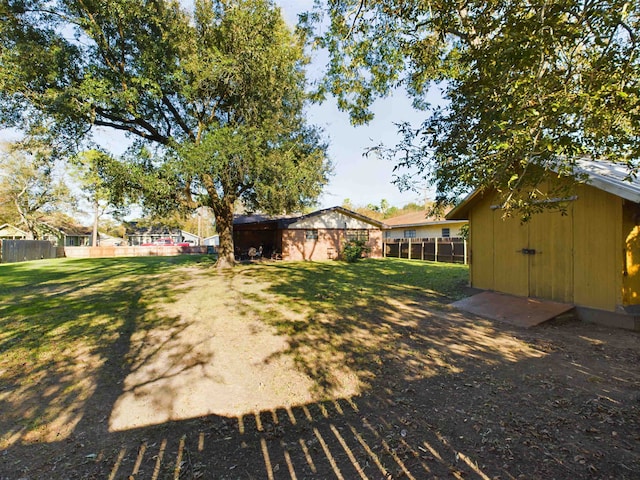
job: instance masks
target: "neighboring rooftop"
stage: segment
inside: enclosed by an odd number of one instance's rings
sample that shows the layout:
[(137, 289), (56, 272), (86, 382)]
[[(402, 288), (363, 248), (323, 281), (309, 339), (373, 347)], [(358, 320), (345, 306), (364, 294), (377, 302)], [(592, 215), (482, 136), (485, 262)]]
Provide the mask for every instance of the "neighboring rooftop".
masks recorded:
[(443, 216), (428, 216), (426, 211), (420, 211), (412, 212), (395, 217), (387, 219), (383, 221), (386, 226), (391, 227), (416, 226), (443, 223), (449, 223)]
[(265, 215), (261, 214), (239, 215), (234, 215), (233, 225), (245, 225), (263, 223), (278, 223), (278, 228), (284, 228), (292, 223), (299, 221), (303, 219), (316, 216), (335, 211), (354, 218), (382, 227), (385, 225), (381, 222), (340, 206), (336, 206), (315, 211), (308, 214), (288, 215)]

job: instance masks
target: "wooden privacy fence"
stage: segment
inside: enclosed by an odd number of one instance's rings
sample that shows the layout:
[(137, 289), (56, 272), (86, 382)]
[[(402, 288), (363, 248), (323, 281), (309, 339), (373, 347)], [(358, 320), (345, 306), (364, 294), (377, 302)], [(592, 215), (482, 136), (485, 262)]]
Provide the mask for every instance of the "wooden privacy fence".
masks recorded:
[(80, 247), (57, 247), (48, 241), (24, 240), (0, 240), (0, 263), (9, 263), (62, 257), (75, 258), (94, 258), (148, 256), (169, 256), (185, 254), (213, 254), (217, 253), (213, 246), (130, 246)]
[(215, 253), (215, 249), (210, 246), (157, 246), (126, 246), (82, 247), (65, 247), (65, 256), (71, 258), (97, 258), (120, 257), (151, 256), (171, 256), (185, 254), (211, 254)]
[(467, 243), (465, 239), (461, 238), (427, 238), (417, 239), (385, 239), (383, 247), (384, 257), (413, 259), (439, 262), (468, 264), (467, 247)]
[(43, 259), (56, 258), (59, 256), (63, 256), (63, 252), (59, 251), (59, 249), (49, 241), (43, 240), (0, 240), (0, 263), (10, 263)]

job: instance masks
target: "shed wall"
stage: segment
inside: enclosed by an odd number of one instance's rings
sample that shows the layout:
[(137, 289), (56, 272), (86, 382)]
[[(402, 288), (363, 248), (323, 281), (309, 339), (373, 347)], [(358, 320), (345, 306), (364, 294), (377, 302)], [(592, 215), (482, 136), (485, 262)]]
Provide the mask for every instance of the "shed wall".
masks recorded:
[(578, 191), (578, 199), (575, 206), (574, 215), (574, 304), (612, 311), (616, 310), (616, 306), (622, 304), (622, 198), (589, 186), (581, 186)]
[[(497, 202), (497, 197), (492, 195), (481, 196), (469, 213), (470, 223), (471, 282), (474, 287), (498, 291), (521, 296), (530, 296), (571, 303), (582, 306), (612, 311), (623, 304), (640, 304), (640, 229), (634, 222), (638, 215), (632, 212), (626, 213), (623, 231), (622, 198), (584, 184), (577, 189), (577, 200), (567, 203), (566, 215), (549, 210), (535, 215), (531, 221), (523, 224), (516, 218), (503, 218), (503, 211), (490, 207)], [(624, 257), (626, 253), (628, 274), (623, 283)], [(522, 249), (535, 250), (535, 254), (524, 254)]]
[(491, 197), (485, 194), (479, 201), (479, 202), (470, 212), (469, 216), (470, 226), (469, 249), (470, 277), (471, 285), (477, 288), (489, 290), (494, 290), (494, 242), (493, 213), (490, 208), (491, 204)]

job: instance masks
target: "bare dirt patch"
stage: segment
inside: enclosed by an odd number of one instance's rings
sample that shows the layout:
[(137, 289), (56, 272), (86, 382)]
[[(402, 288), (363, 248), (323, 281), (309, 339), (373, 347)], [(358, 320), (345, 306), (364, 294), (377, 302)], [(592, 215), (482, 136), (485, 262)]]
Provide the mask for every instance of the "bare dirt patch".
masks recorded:
[[(36, 380), (27, 392), (12, 387), (19, 372), (3, 370), (0, 401), (14, 408), (13, 424), (3, 411), (0, 479), (64, 478), (127, 479), (220, 478), (224, 479), (337, 478), (347, 479), (438, 478), (640, 478), (640, 338), (637, 333), (602, 328), (567, 319), (526, 330), (449, 310), (446, 295), (424, 288), (415, 289), (400, 282), (420, 264), (371, 262), (359, 267), (268, 264), (242, 267), (223, 275), (202, 267), (182, 267), (179, 275), (172, 271), (171, 296), (141, 292), (136, 318), (146, 318), (147, 324), (120, 328), (121, 336), (81, 379), (94, 378), (88, 395), (71, 404), (74, 424), (56, 440), (51, 437), (57, 378)], [(18, 399), (40, 400), (41, 425), (10, 429), (27, 416)]]

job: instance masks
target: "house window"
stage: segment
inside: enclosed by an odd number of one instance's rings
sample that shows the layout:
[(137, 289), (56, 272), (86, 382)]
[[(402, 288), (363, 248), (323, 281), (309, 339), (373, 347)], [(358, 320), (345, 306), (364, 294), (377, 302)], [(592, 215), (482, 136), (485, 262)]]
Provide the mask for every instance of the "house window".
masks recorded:
[(450, 238), (450, 228), (442, 228), (441, 238)]
[(348, 241), (360, 241), (367, 242), (369, 239), (369, 231), (367, 230), (347, 230), (345, 234), (347, 242)]
[(316, 229), (312, 229), (310, 230), (306, 230), (305, 233), (305, 240), (309, 241), (310, 240), (318, 240), (318, 230)]
[(410, 230), (404, 230), (404, 238), (416, 238), (416, 230), (414, 229)]

